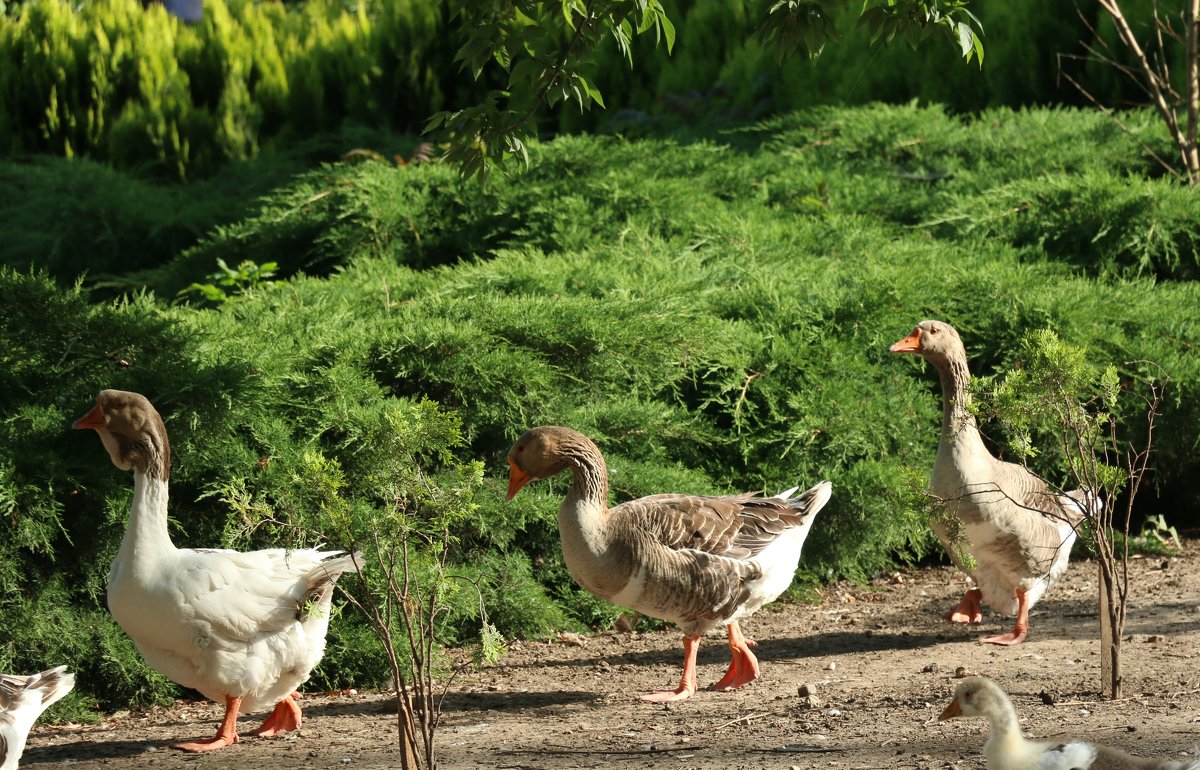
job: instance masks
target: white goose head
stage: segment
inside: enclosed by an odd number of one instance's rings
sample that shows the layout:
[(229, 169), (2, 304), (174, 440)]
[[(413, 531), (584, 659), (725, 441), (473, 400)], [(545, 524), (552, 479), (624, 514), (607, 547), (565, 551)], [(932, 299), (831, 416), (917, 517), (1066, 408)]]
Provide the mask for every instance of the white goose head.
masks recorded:
[(151, 477), (166, 480), (170, 471), (170, 448), (164, 423), (152, 404), (143, 396), (137, 393), (109, 389), (99, 392), (94, 408), (73, 423), (74, 429), (95, 429), (114, 464), (123, 470), (135, 469)]

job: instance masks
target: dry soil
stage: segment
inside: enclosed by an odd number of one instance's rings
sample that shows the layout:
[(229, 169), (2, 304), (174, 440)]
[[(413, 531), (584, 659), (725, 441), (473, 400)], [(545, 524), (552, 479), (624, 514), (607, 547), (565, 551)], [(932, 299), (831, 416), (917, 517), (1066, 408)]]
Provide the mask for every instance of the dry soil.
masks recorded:
[[(1011, 694), (1027, 732), (1034, 737), (1080, 737), (1122, 747), (1136, 755), (1178, 757), (1200, 745), (1200, 547), (1193, 542), (1180, 557), (1136, 559), (1131, 572), (1135, 593), (1126, 628), (1124, 699), (1101, 700), (1095, 562), (1077, 562), (1032, 614), (1030, 641), (1010, 649), (979, 645), (976, 637), (1009, 629), (1009, 619), (987, 614), (982, 625), (968, 628), (940, 620), (965, 587), (963, 576), (948, 567), (897, 572), (864, 586), (830, 585), (819, 605), (773, 604), (743, 624), (749, 636), (758, 640), (761, 679), (733, 694), (702, 690), (686, 702), (669, 706), (640, 703), (635, 694), (676, 685), (681, 665), (680, 635), (675, 629), (590, 636), (564, 635), (554, 641), (513, 643), (500, 664), (456, 680), (447, 698), (439, 737), (440, 767), (557, 770), (568, 768), (846, 768), (984, 768), (980, 752), (988, 727), (982, 720), (935, 721), (962, 674), (993, 676)], [(239, 745), (208, 755), (188, 755), (167, 748), (171, 742), (211, 734), (221, 713), (214, 704), (181, 702), (173, 707), (114, 717), (92, 726), (37, 726), (22, 765), (37, 770), (102, 767), (111, 770), (142, 768), (340, 768), (369, 770), (398, 767), (394, 713), (387, 693), (336, 695), (309, 693), (302, 699), (306, 720), (301, 732), (273, 739), (245, 738)], [(700, 655), (701, 687), (721, 677), (729, 658), (722, 636), (705, 638)], [(815, 703), (797, 695), (802, 684), (816, 693)], [(240, 730), (251, 730), (262, 714), (242, 719)]]

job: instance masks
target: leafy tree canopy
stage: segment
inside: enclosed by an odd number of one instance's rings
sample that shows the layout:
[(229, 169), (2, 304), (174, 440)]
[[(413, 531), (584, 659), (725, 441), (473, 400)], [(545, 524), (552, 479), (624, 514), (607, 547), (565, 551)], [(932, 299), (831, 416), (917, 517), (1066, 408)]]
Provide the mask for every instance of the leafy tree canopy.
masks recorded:
[[(490, 90), (480, 103), (455, 111), (441, 111), (431, 117), (425, 130), (440, 130), (448, 139), (448, 158), (467, 176), (487, 177), (493, 170), (507, 171), (510, 158), (522, 168), (529, 166), (527, 144), (535, 129), (534, 117), (544, 108), (572, 102), (585, 111), (594, 104), (604, 107), (602, 94), (584, 73), (595, 52), (611, 37), (632, 68), (634, 36), (651, 33), (671, 51), (675, 43), (675, 29), (661, 0), (563, 0), (554, 3), (537, 0), (451, 0), (452, 12), (466, 38), (455, 59), (477, 79), (504, 85)], [(849, 17), (870, 29), (872, 43), (890, 43), (898, 38), (914, 47), (931, 36), (947, 38), (960, 47), (964, 59), (983, 61), (982, 24), (968, 9), (966, 0), (828, 0), (777, 0), (763, 7), (756, 36), (777, 50), (781, 58), (799, 51), (815, 58), (828, 42), (839, 38), (838, 22)]]

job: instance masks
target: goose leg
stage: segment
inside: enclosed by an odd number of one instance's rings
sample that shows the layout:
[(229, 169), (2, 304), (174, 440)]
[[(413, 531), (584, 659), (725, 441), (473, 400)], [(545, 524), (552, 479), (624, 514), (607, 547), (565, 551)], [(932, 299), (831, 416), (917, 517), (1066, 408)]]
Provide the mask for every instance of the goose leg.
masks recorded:
[(226, 710), (220, 726), (215, 736), (211, 738), (179, 743), (172, 746), (173, 748), (189, 752), (201, 752), (210, 751), (222, 748), (238, 743), (239, 739), (236, 730), (236, 723), (241, 697), (226, 696)]
[(731, 657), (731, 663), (725, 675), (711, 687), (715, 690), (724, 691), (736, 689), (754, 680), (759, 676), (760, 668), (756, 658), (749, 648), (754, 645), (753, 641), (744, 638), (737, 620), (727, 626), (727, 630)]
[(687, 698), (697, 690), (697, 675), (696, 662), (700, 636), (684, 636), (684, 668), (679, 687), (673, 691), (658, 691), (639, 696), (639, 700), (655, 703), (677, 702)]
[(1026, 639), (1029, 626), (1028, 605), (1028, 600), (1025, 592), (1017, 589), (1016, 594), (1018, 601), (1018, 611), (1015, 626), (1013, 632), (981, 638), (980, 642), (985, 643), (1010, 646), (1018, 644)]
[(950, 611), (945, 617), (948, 621), (959, 623), (976, 624), (982, 621), (982, 594), (980, 589), (974, 587), (964, 593), (957, 607)]
[(270, 737), (287, 732), (298, 730), (302, 722), (301, 710), (295, 700), (300, 694), (294, 692), (279, 701), (272, 712), (258, 729), (251, 734), (261, 737)]

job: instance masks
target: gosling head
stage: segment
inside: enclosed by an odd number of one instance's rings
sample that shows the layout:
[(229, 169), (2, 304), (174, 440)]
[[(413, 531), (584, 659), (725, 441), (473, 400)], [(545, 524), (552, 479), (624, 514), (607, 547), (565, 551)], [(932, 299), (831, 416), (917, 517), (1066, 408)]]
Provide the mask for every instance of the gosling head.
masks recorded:
[(984, 677), (969, 677), (959, 684), (955, 691), (954, 698), (939, 716), (939, 721), (960, 717), (990, 717), (1001, 712), (1010, 701), (1002, 689), (993, 681)]

